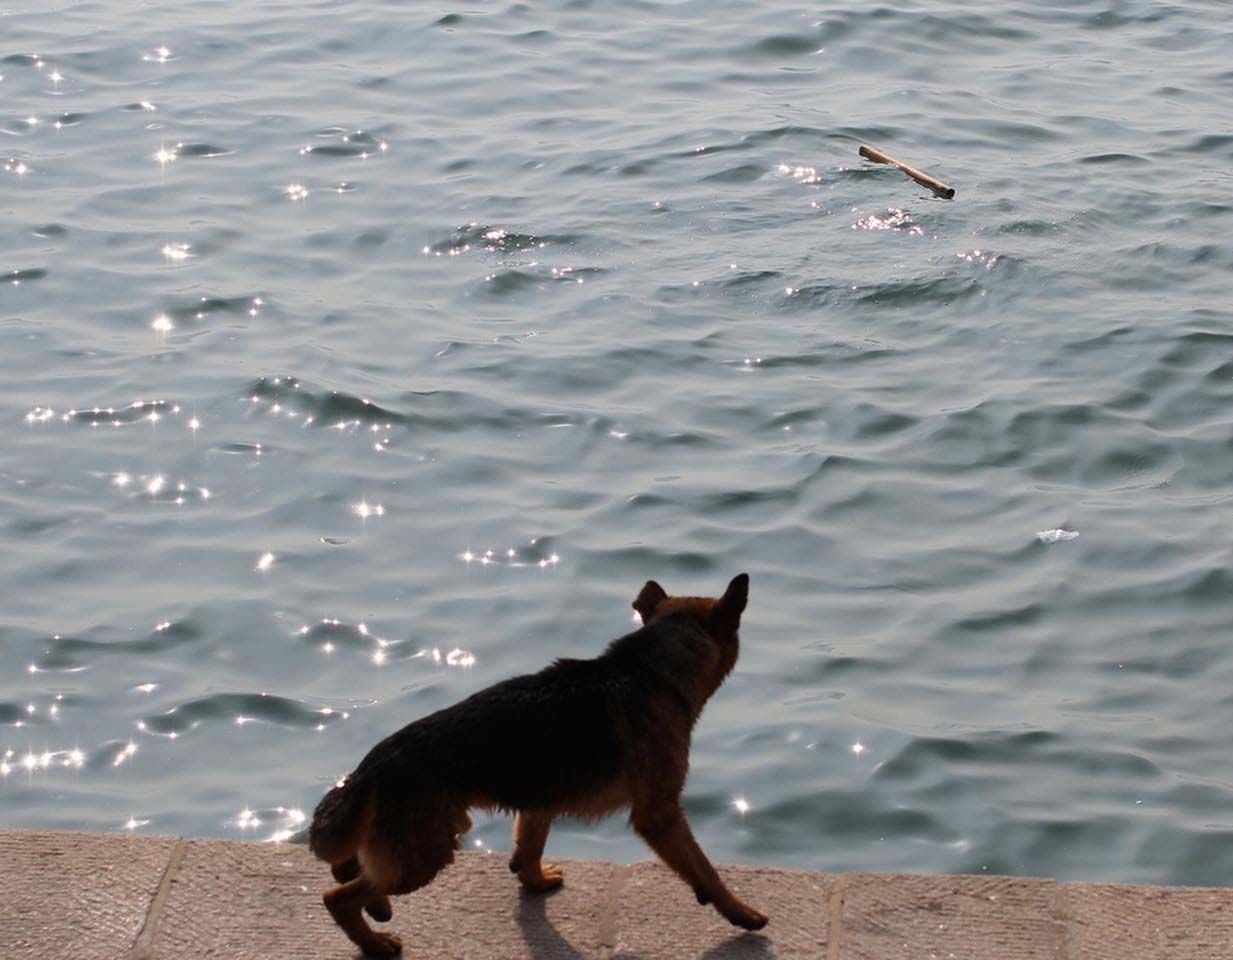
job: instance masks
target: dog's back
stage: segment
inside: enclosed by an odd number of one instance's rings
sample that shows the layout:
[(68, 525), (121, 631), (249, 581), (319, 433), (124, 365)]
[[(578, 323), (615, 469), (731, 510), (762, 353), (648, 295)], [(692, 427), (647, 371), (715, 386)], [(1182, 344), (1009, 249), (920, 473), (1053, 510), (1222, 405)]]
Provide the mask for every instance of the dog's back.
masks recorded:
[(590, 660), (563, 659), (536, 673), (510, 678), (410, 724), (378, 743), (345, 782), (328, 792), (317, 807), (310, 830), (310, 847), (323, 859), (333, 862), (356, 853), (350, 841), (371, 797), (382, 807), (397, 805), (407, 812), (435, 795), (448, 794), (472, 805), (506, 810), (556, 808), (586, 813), (589, 799), (608, 790), (637, 764), (638, 745), (669, 728), (691, 730), (697, 714), (699, 660), (706, 658), (707, 640), (685, 615), (663, 619), (612, 642), (603, 655)]

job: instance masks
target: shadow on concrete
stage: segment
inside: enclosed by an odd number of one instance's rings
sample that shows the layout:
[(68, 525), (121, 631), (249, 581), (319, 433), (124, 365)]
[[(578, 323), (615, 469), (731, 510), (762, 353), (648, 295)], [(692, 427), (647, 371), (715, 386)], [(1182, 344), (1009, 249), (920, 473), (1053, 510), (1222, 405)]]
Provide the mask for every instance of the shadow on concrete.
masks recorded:
[(520, 887), (516, 920), (521, 934), (527, 946), (528, 954), (533, 960), (593, 960), (561, 936), (546, 916), (546, 901), (556, 893), (533, 894)]
[[(762, 935), (746, 932), (733, 936), (728, 940), (711, 948), (698, 956), (697, 960), (776, 960), (777, 956), (772, 940)], [(621, 952), (614, 955), (613, 960), (643, 960), (638, 954)], [(688, 960), (684, 956), (680, 960)]]
[[(580, 950), (562, 936), (547, 917), (546, 902), (557, 893), (534, 894), (520, 888), (516, 921), (527, 947), (528, 955), (533, 960), (594, 960), (593, 956)], [(777, 955), (772, 941), (760, 933), (742, 932), (700, 954), (697, 960), (776, 960)], [(612, 960), (642, 960), (637, 954), (620, 952)]]
[(712, 948), (702, 955), (701, 960), (773, 960), (777, 956), (772, 941), (767, 937), (759, 933), (743, 932)]

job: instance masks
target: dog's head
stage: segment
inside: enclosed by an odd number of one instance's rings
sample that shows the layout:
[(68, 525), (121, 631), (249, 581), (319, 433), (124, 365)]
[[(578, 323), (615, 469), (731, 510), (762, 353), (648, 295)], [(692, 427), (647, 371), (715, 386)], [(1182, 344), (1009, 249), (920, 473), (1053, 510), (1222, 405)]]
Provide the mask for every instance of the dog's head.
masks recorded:
[[(739, 650), (738, 632), (741, 616), (747, 604), (749, 577), (743, 573), (733, 578), (722, 597), (716, 598), (695, 597), (671, 597), (656, 581), (648, 581), (632, 604), (646, 628), (672, 617), (698, 626), (713, 645), (703, 648), (677, 645), (677, 653), (689, 651), (683, 661), (678, 655), (674, 661), (669, 655), (669, 662), (684, 667), (682, 676), (689, 690), (688, 694), (698, 712), (735, 666)], [(654, 633), (657, 640), (698, 635), (691, 630), (682, 634), (665, 622)], [(631, 637), (641, 636), (641, 631)]]
[(690, 597), (671, 597), (655, 580), (647, 581), (632, 605), (645, 625), (674, 613), (688, 613), (700, 620), (709, 633), (722, 643), (736, 639), (741, 616), (747, 604), (749, 581), (748, 574), (743, 573), (733, 578), (722, 597), (718, 598)]

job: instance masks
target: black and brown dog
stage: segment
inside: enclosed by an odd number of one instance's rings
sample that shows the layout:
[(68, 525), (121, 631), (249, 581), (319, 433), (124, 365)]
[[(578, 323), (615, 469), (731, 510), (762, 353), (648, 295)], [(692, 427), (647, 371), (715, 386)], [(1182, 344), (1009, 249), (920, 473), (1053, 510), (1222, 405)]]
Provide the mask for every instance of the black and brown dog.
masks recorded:
[(738, 899), (725, 885), (697, 843), (681, 808), (692, 731), (704, 705), (736, 664), (740, 618), (747, 602), (749, 576), (735, 576), (721, 598), (669, 597), (655, 581), (648, 581), (633, 604), (645, 625), (613, 642), (597, 659), (561, 659), (538, 673), (509, 679), (409, 725), (377, 744), (343, 783), (330, 790), (316, 808), (310, 832), (311, 850), (328, 862), (339, 885), (324, 893), (324, 904), (347, 936), (369, 956), (394, 956), (402, 947), (396, 935), (374, 931), (362, 917), (363, 908), (378, 921), (391, 918), (389, 894), (404, 894), (428, 884), (451, 861), (470, 825), (469, 807), (515, 811), (514, 850), (509, 866), (525, 887), (542, 893), (562, 884), (561, 869), (540, 862), (550, 825), (557, 815), (597, 818), (628, 807), (632, 827), (693, 890), (700, 904), (712, 903), (729, 922), (752, 931), (765, 926), (768, 917)]

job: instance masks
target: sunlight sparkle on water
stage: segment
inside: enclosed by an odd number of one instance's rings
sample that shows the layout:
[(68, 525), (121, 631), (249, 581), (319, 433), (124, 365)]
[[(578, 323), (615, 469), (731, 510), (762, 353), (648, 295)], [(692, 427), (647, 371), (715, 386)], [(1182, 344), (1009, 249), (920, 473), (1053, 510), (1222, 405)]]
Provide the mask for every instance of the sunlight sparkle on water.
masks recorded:
[(855, 742), (850, 748), (853, 754), (858, 755), (862, 754), (865, 750), (864, 745), (859, 742)]
[(183, 261), (189, 257), (190, 245), (186, 243), (169, 243), (164, 245), (161, 252), (166, 259), (173, 261)]
[(169, 317), (165, 314), (161, 314), (152, 321), (151, 326), (154, 330), (160, 333), (167, 333), (173, 329), (173, 324)]
[(467, 668), (472, 667), (476, 661), (476, 657), (470, 652), (456, 648), (445, 654), (445, 661), (448, 666)]
[(168, 163), (173, 162), (177, 157), (177, 148), (168, 149), (165, 145), (161, 145), (159, 149), (153, 156), (164, 168)]
[(822, 178), (814, 167), (799, 165), (794, 166), (782, 163), (777, 167), (779, 174), (786, 174), (791, 176), (799, 183), (807, 185), (815, 184), (821, 182)]
[(744, 797), (737, 797), (732, 802), (733, 807), (743, 816), (750, 810), (750, 805)]
[(271, 552), (264, 552), (257, 562), (255, 569), (258, 571), (267, 571), (272, 565), (277, 557)]

